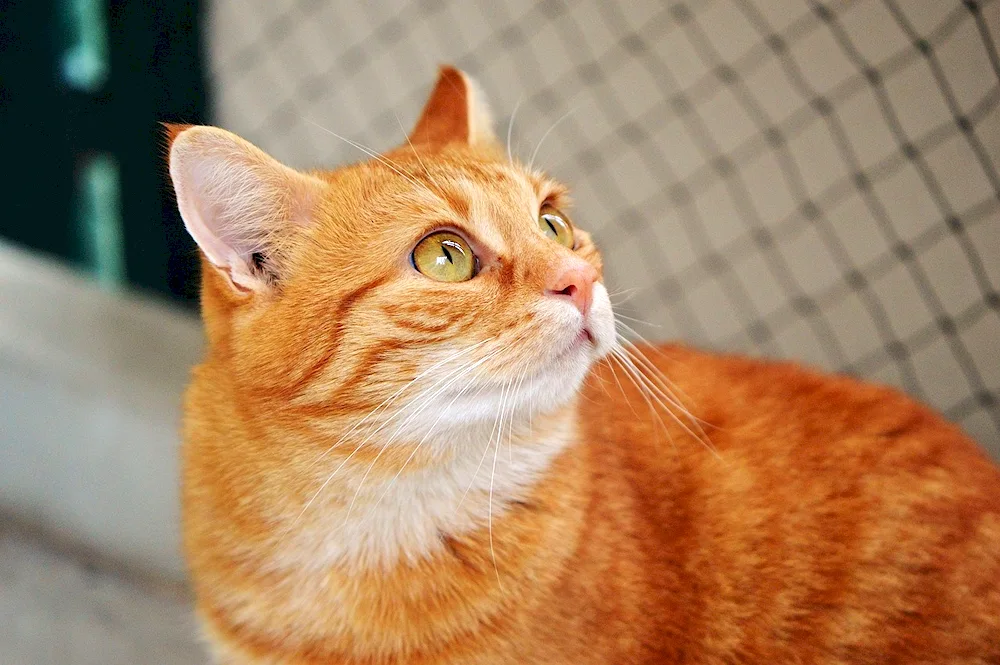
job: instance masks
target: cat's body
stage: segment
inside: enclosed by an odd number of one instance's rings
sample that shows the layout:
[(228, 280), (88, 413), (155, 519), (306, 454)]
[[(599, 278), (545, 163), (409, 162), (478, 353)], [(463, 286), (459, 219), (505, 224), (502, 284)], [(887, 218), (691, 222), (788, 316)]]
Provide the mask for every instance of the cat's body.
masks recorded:
[[(488, 528), (443, 539), (427, 559), (368, 574), (354, 574), (350, 566), (291, 564), (301, 569), (297, 582), (279, 582), (272, 573), (258, 571), (249, 553), (246, 568), (234, 567), (227, 529), (236, 542), (247, 537), (246, 524), (214, 527), (188, 542), (201, 576), (199, 590), (210, 633), (235, 654), (230, 662), (291, 663), (389, 662), (410, 663), (1000, 663), (1000, 475), (972, 443), (925, 408), (891, 390), (818, 375), (790, 365), (712, 356), (677, 347), (649, 354), (688, 396), (698, 415), (718, 426), (709, 430), (718, 458), (664, 414), (669, 433), (652, 428), (642, 395), (626, 381), (622, 390), (607, 367), (592, 377), (580, 403), (579, 438), (556, 459), (534, 488), (510, 506), (500, 499), (492, 525), (497, 571), (490, 552)], [(239, 588), (260, 603), (239, 621), (225, 602)], [(252, 547), (262, 569), (281, 551)], [(336, 510), (326, 518), (334, 525), (343, 513)]]
[[(491, 145), (482, 145), (473, 91), (464, 75), (447, 69), (408, 146), (371, 165), (327, 174), (297, 175), (217, 130), (179, 131), (170, 165), (185, 221), (206, 254), (203, 301), (210, 350), (186, 397), (184, 472), (185, 545), (204, 624), (220, 662), (278, 665), (383, 663), (1000, 663), (1000, 471), (957, 429), (896, 391), (774, 363), (710, 355), (677, 346), (615, 354), (617, 366), (593, 364), (614, 345), (610, 303), (599, 281), (600, 261), (586, 233), (565, 244), (554, 225), (548, 238), (523, 220), (555, 208), (562, 191), (544, 178), (510, 166)], [(396, 259), (437, 227), (467, 236), (430, 266), (415, 249), (411, 265)], [(271, 205), (261, 219), (290, 233), (229, 228)], [(458, 276), (462, 251), (476, 251), (476, 265)], [(230, 168), (240, 172), (233, 181), (216, 181)], [(365, 255), (374, 245), (389, 258)]]

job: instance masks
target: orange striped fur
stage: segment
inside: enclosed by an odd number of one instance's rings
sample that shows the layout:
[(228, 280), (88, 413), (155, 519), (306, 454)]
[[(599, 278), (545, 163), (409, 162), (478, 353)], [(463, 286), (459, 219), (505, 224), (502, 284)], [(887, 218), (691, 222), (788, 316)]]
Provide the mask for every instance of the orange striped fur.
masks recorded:
[[(538, 230), (541, 204), (567, 207), (565, 187), (515, 161), (493, 140), (481, 94), (464, 73), (446, 67), (408, 143), (383, 156), (330, 172), (296, 173), (222, 129), (171, 127), (170, 168), (184, 221), (204, 252), (202, 304), (209, 349), (186, 394), (183, 459), (184, 543), (201, 619), (218, 663), (262, 665), (488, 663), (1000, 663), (1000, 472), (958, 429), (896, 391), (779, 363), (705, 354), (682, 346), (627, 348), (619, 346), (598, 253), (586, 232), (576, 229), (576, 248), (562, 247)], [(413, 269), (409, 254), (424, 235), (443, 227), (462, 234), (480, 259), (480, 274), (465, 282), (435, 282)]]

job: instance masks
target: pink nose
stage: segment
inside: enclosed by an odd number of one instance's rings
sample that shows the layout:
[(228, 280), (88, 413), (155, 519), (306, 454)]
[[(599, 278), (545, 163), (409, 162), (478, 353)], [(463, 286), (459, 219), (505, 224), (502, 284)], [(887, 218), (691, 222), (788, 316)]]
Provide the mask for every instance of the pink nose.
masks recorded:
[(544, 291), (546, 295), (569, 299), (582, 314), (586, 315), (591, 305), (594, 282), (597, 278), (597, 271), (592, 265), (581, 263), (555, 272)]

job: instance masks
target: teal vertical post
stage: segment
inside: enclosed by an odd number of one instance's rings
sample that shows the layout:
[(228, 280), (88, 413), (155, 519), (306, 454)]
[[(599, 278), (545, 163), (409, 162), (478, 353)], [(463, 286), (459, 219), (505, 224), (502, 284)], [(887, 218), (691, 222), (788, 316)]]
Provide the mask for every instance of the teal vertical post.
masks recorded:
[(120, 172), (117, 161), (108, 154), (97, 154), (88, 161), (81, 172), (78, 193), (78, 228), (80, 229), (84, 262), (87, 268), (104, 288), (117, 288), (125, 282), (125, 266), (121, 204)]
[(88, 92), (95, 92), (105, 83), (109, 75), (110, 61), (108, 33), (106, 19), (107, 11), (106, 0), (64, 0), (63, 5), (64, 22), (67, 40), (62, 59), (62, 73), (65, 81), (73, 87)]

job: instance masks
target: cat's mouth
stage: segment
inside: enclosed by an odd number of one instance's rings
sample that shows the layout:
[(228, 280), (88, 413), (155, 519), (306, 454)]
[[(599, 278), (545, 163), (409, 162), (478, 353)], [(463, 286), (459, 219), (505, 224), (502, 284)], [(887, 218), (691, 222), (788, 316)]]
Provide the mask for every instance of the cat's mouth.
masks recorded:
[(553, 360), (560, 361), (580, 351), (582, 347), (586, 346), (592, 348), (596, 348), (596, 341), (593, 333), (589, 327), (585, 325), (580, 330), (574, 337), (571, 342), (557, 353)]

